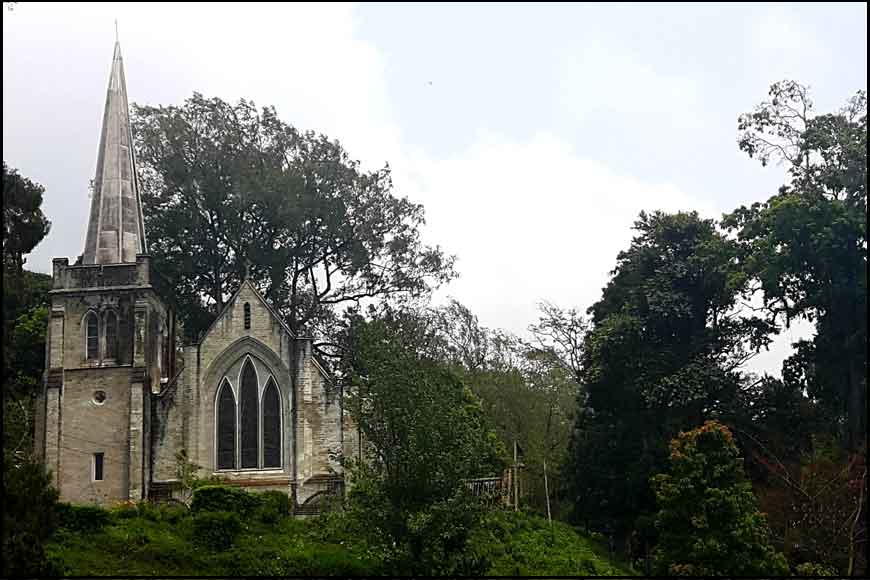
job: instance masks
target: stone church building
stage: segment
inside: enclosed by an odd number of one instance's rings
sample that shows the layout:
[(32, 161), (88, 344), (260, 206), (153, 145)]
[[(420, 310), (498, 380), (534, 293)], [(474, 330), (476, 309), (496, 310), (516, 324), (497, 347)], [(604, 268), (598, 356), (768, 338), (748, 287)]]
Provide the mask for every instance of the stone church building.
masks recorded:
[(121, 501), (169, 497), (177, 487), (177, 454), (184, 449), (190, 460), (201, 467), (200, 476), (215, 475), (244, 488), (285, 490), (293, 498), (297, 513), (316, 513), (319, 500), (344, 488), (339, 457), (357, 452), (358, 438), (343, 409), (341, 388), (333, 383), (312, 352), (312, 339), (296, 336), (246, 279), (197, 343), (177, 347), (178, 331), (171, 288), (154, 268), (149, 254), (138, 185), (120, 45), (116, 42), (107, 93), (84, 252), (73, 265), (67, 258), (54, 258), (44, 388), (37, 405), (36, 446), (54, 477), (62, 501), (108, 505)]

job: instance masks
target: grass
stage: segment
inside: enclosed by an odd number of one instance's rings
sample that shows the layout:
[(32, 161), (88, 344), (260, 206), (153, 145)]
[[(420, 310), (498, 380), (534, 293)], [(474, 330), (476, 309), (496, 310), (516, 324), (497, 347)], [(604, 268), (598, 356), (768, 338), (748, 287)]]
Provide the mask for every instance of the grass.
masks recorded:
[[(243, 528), (230, 547), (224, 550), (214, 550), (194, 541), (194, 517), (183, 509), (147, 506), (112, 510), (107, 523), (95, 529), (77, 529), (59, 528), (45, 549), (49, 557), (62, 565), (66, 575), (92, 576), (142, 575), (147, 576), (202, 575), (271, 575), (374, 575), (388, 573), (378, 556), (369, 551), (364, 541), (331, 542), (324, 538), (315, 520), (298, 520), (287, 517), (276, 523), (266, 523), (253, 518), (243, 523)], [(470, 547), (489, 562), (489, 575), (624, 575), (632, 573), (630, 568), (609, 562), (601, 545), (566, 524), (554, 522), (551, 527), (545, 519), (520, 513), (496, 512), (487, 517), (487, 524), (475, 533)]]

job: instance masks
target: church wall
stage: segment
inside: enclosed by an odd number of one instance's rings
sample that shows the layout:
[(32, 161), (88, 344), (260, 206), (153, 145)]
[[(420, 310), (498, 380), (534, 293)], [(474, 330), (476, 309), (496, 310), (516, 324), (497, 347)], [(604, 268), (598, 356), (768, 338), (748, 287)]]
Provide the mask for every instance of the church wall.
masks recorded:
[[(289, 371), (288, 351), (289, 335), (249, 286), (245, 284), (206, 334), (197, 351), (185, 349), (185, 364), (195, 351), (197, 368), (189, 377), (199, 381), (199, 388), (191, 390), (191, 420), (194, 424), (194, 461), (203, 467), (205, 475), (216, 473), (223, 477), (240, 482), (247, 482), (259, 489), (267, 489), (271, 486), (286, 490), (289, 486), (292, 469), (290, 462), (292, 412), (291, 407), (291, 379)], [(215, 471), (215, 397), (222, 377), (228, 376), (238, 402), (238, 377), (244, 356), (252, 355), (257, 374), (261, 394), (269, 373), (273, 376), (280, 391), (282, 410), (282, 469), (263, 470)], [(250, 304), (250, 329), (244, 329), (244, 306)]]
[(151, 416), (151, 430), (149, 439), (151, 443), (152, 455), (151, 459), (152, 467), (152, 479), (159, 482), (172, 481), (176, 479), (176, 454), (184, 448), (184, 426), (182, 414), (182, 400), (178, 393), (183, 392), (183, 384), (171, 385), (161, 396), (152, 397)]
[[(129, 451), (130, 371), (128, 367), (68, 370), (64, 374), (64, 382), (60, 395), (60, 463), (58, 477), (62, 501), (108, 504), (127, 499), (129, 484)], [(93, 481), (93, 453), (104, 452), (104, 481)], [(106, 393), (106, 399), (101, 405), (94, 402), (94, 392), (100, 389)]]
[(311, 339), (297, 339), (296, 356), (298, 388), (297, 397), (299, 408), (296, 432), (297, 442), (298, 480), (296, 494), (296, 500), (300, 505), (319, 492), (327, 490), (328, 484), (324, 477), (341, 472), (338, 456), (342, 451), (341, 403), (339, 390), (326, 379), (314, 359), (312, 353), (313, 346)]

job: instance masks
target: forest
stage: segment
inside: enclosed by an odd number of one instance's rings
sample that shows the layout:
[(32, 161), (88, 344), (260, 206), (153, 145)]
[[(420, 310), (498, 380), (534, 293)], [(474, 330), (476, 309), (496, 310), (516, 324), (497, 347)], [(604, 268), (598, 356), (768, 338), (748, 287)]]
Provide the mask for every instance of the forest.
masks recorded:
[[(178, 106), (133, 106), (133, 130), (150, 254), (175, 291), (183, 341), (197, 341), (248, 272), (251, 280), (296, 335), (315, 336), (318, 355), (345, 390), (346, 407), (367, 442), (364, 461), (347, 461), (348, 492), (317, 518), (295, 519), (285, 494), (249, 493), (206, 477), (180, 454), (178, 476), (190, 499), (181, 505), (121, 504), (109, 510), (60, 503), (44, 469), (34, 458), (34, 401), (42, 387), (50, 276), (26, 269), (28, 255), (50, 231), (50, 217), (42, 213), (43, 186), (3, 163), (3, 459), (3, 576), (110, 575), (271, 575), (358, 574), (451, 575), (864, 576), (867, 572), (867, 127), (865, 91), (858, 91), (834, 112), (815, 111), (809, 89), (795, 81), (776, 82), (751, 112), (736, 115), (738, 149), (763, 165), (783, 164), (789, 176), (777, 191), (714, 219), (692, 210), (640, 212), (630, 244), (613, 257), (613, 270), (597, 301), (586, 310), (541, 299), (538, 319), (523, 336), (482, 325), (473, 311), (455, 299), (436, 304), (432, 293), (456, 277), (456, 257), (423, 242), (424, 208), (395, 192), (389, 166), (367, 171), (335, 140), (282, 122), (274, 108), (194, 95)], [(813, 324), (814, 335), (795, 343), (778, 376), (750, 373), (745, 365), (799, 318)], [(507, 470), (519, 472), (518, 507), (469, 493), (468, 479), (498, 476)]]

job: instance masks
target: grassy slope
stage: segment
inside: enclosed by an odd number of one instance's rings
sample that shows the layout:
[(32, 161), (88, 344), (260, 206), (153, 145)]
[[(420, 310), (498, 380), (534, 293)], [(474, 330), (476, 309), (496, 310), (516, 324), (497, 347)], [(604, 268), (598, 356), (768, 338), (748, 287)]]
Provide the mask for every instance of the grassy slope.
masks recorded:
[[(313, 533), (312, 522), (287, 518), (277, 524), (249, 523), (232, 548), (222, 552), (216, 552), (192, 542), (193, 530), (191, 517), (177, 512), (151, 509), (144, 512), (130, 513), (113, 512), (109, 523), (103, 529), (89, 532), (59, 529), (47, 549), (49, 556), (64, 563), (67, 574), (92, 576), (127, 575), (265, 575), (372, 574), (387, 573), (362, 545), (339, 545), (326, 542)], [(551, 528), (545, 519), (520, 514), (500, 513), (491, 517), (489, 525), (476, 536), (473, 548), (486, 555), (491, 564), (489, 575), (631, 575), (630, 569), (610, 563), (601, 547), (569, 526), (555, 521)]]

